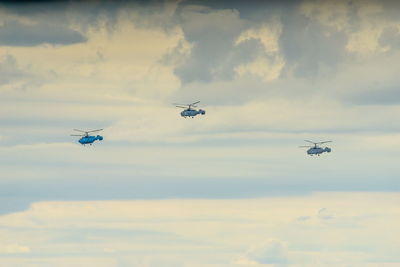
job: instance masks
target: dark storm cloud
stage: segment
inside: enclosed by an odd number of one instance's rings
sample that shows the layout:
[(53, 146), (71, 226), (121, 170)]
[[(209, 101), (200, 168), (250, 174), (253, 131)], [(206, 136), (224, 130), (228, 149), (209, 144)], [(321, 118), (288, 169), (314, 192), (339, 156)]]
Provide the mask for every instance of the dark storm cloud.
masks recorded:
[(275, 13), (279, 10), (283, 10), (297, 5), (302, 0), (250, 0), (246, 1), (240, 0), (227, 0), (223, 1), (207, 0), (188, 0), (180, 2), (180, 7), (192, 5), (206, 6), (212, 9), (217, 10), (230, 9), (239, 10), (241, 18), (248, 19), (254, 21), (261, 21), (265, 19), (265, 15)]
[[(109, 1), (101, 0), (99, 1), (8, 1), (0, 3), (0, 9), (4, 10), (8, 13), (16, 15), (21, 18), (26, 18), (34, 22), (30, 25), (21, 24), (15, 21), (8, 21), (0, 30), (0, 44), (14, 46), (32, 46), (46, 43), (58, 45), (67, 45), (86, 41), (85, 33), (91, 29), (101, 29), (105, 28), (111, 33), (114, 29), (121, 11), (129, 14), (128, 18), (134, 22), (136, 27), (158, 27), (167, 30), (171, 29), (175, 24), (174, 20), (169, 17), (160, 16), (168, 4), (174, 1), (164, 1), (160, 0), (146, 1), (142, 0), (128, 1)], [(80, 31), (69, 28), (71, 24), (75, 25)]]
[(0, 26), (0, 45), (7, 46), (35, 46), (43, 44), (63, 45), (67, 45), (84, 42), (87, 40), (81, 33), (61, 25), (57, 25), (41, 23), (39, 24), (25, 25), (15, 21), (7, 21), (4, 25)]
[(68, 1), (43, 1), (45, 0), (37, 1), (39, 0), (33, 1), (26, 0), (24, 1), (16, 1), (10, 0), (12, 1), (0, 1), (0, 8), (5, 8), (11, 12), (16, 14), (23, 15), (42, 15), (46, 13), (53, 12), (60, 9), (65, 9), (68, 5)]
[(0, 26), (0, 45), (7, 46), (35, 46), (44, 44), (59, 45), (69, 45), (79, 43), (86, 42), (86, 37), (81, 33), (76, 30), (70, 28), (68, 24), (67, 13), (69, 5), (67, 1), (3, 1), (0, 6), (3, 11), (15, 17), (4, 21), (3, 25)]

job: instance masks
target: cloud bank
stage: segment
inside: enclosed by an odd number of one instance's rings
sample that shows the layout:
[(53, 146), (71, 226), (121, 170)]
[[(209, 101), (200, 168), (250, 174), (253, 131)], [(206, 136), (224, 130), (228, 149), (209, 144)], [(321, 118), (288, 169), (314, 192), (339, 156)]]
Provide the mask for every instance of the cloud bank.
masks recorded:
[(39, 262), (44, 266), (52, 266), (57, 256), (57, 263), (108, 266), (157, 266), (161, 263), (165, 266), (203, 266), (207, 265), (230, 266), (335, 266), (349, 264), (353, 266), (393, 266), (399, 263), (400, 259), (397, 252), (400, 245), (397, 239), (396, 224), (399, 219), (397, 209), (399, 198), (398, 193), (325, 193), (307, 196), (286, 198), (282, 197), (240, 200), (186, 200), (132, 201), (47, 202), (35, 203), (26, 211), (1, 216), (0, 222), (2, 239), (0, 245), (0, 256), (2, 263), (10, 265), (28, 265)]

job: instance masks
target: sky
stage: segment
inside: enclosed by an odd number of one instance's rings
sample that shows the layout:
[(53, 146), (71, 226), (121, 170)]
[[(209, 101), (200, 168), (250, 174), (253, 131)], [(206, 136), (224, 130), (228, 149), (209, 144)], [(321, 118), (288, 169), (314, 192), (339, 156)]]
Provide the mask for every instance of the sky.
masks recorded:
[[(395, 237), (400, 216), (400, 191), (398, 155), (400, 147), (400, 125), (396, 119), (400, 114), (399, 68), (400, 54), (400, 4), (388, 0), (307, 1), (210, 1), (206, 0), (154, 1), (0, 1), (0, 266), (275, 266), (398, 266), (400, 243)], [(86, 130), (102, 128), (103, 141), (83, 148), (72, 135), (75, 128)], [(310, 158), (301, 146), (305, 140), (329, 141), (333, 152)], [(207, 115), (183, 119), (173, 103), (190, 103), (197, 101)]]

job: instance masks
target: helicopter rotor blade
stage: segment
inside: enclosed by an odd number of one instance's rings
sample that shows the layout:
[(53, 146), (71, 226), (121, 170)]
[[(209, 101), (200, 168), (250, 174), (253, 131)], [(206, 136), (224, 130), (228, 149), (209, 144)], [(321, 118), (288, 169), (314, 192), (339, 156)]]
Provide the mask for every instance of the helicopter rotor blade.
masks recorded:
[(304, 140), (305, 141), (313, 144), (317, 144), (316, 143), (309, 140)]
[(69, 136), (80, 136), (81, 137), (86, 135), (76, 135), (72, 134)]
[(104, 130), (102, 129), (98, 129), (96, 130), (87, 131), (86, 133), (96, 132)]
[(314, 146), (312, 146), (299, 146), (299, 148), (310, 148)]
[(318, 142), (318, 144), (322, 144), (331, 142), (333, 141), (325, 141), (321, 142)]
[(186, 108), (185, 109), (189, 107), (185, 106), (182, 106), (178, 105), (176, 107), (182, 108)]
[(77, 129), (73, 129), (74, 131), (83, 132), (81, 133), (86, 133), (86, 131), (81, 130)]
[(201, 102), (199, 101), (198, 101), (188, 104), (172, 103), (174, 104), (172, 105), (181, 106), (189, 107), (189, 106), (193, 107), (197, 106), (195, 105)]

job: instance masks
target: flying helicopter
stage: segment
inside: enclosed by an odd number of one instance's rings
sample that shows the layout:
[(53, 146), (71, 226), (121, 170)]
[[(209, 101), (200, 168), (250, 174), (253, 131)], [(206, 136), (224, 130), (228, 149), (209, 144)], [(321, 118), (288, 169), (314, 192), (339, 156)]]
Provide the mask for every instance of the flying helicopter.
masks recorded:
[(72, 129), (75, 131), (81, 132), (83, 134), (73, 134), (70, 136), (78, 136), (82, 137), (77, 141), (81, 144), (84, 145), (88, 144), (92, 145), (96, 140), (103, 140), (103, 136), (98, 135), (96, 136), (89, 135), (89, 133), (98, 132), (104, 130), (102, 129), (93, 130), (89, 131), (85, 131), (77, 129)]
[(332, 142), (332, 141), (314, 142), (307, 140), (303, 140), (309, 143), (313, 144), (314, 145), (304, 146), (299, 146), (301, 147), (305, 147), (310, 148), (307, 150), (307, 154), (311, 156), (316, 155), (321, 156), (319, 155), (325, 152), (331, 152), (331, 148), (327, 147), (321, 148), (323, 147), (317, 146), (326, 143)]
[(199, 114), (204, 115), (205, 115), (206, 111), (201, 109), (195, 110), (197, 109), (193, 109), (193, 107), (198, 107), (195, 105), (201, 102), (199, 101), (189, 104), (175, 104), (176, 106), (177, 107), (186, 109), (180, 113), (182, 117), (187, 118), (185, 117), (190, 117), (195, 118), (193, 117)]

